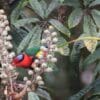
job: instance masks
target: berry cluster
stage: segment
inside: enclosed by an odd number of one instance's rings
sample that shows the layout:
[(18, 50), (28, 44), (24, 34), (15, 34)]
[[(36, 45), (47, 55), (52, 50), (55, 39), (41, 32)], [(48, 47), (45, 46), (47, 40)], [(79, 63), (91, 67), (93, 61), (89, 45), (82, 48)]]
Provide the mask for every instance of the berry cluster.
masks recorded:
[(11, 77), (10, 69), (12, 71), (13, 70), (13, 66), (11, 64), (12, 59), (15, 55), (15, 53), (13, 52), (11, 52), (11, 50), (13, 47), (12, 42), (11, 44), (12, 36), (7, 32), (10, 31), (9, 22), (7, 19), (7, 15), (6, 17), (4, 10), (1, 9), (0, 12), (0, 58), (1, 68), (2, 66), (1, 71), (0, 78), (4, 78), (2, 79), (7, 78), (10, 76), (8, 75), (9, 73)]
[[(55, 30), (53, 26), (49, 26), (49, 28), (45, 30), (44, 29), (43, 35), (43, 39), (42, 37), (40, 51), (38, 58), (36, 59), (35, 60), (31, 67), (34, 69), (32, 70), (28, 70), (28, 74), (32, 76), (33, 78), (34, 79), (30, 78), (35, 81), (32, 81), (33, 83), (37, 83), (39, 85), (44, 85), (43, 78), (42, 80), (41, 74), (45, 72), (51, 72), (52, 70), (51, 66), (50, 68), (49, 65), (50, 63), (54, 63), (57, 62), (57, 59), (54, 54), (58, 49), (57, 46), (58, 37), (57, 39), (57, 32), (55, 32)], [(31, 81), (30, 82), (27, 77), (24, 77), (23, 81), (24, 79), (24, 81), (28, 81), (29, 84), (31, 84)]]
[[(52, 68), (48, 66), (50, 63), (54, 63), (57, 62), (57, 58), (55, 57), (54, 52), (56, 52), (58, 50), (57, 45), (58, 38), (57, 37), (57, 32), (55, 32), (55, 30), (53, 26), (49, 26), (49, 28), (45, 30), (44, 29), (43, 35), (43, 39), (41, 41), (41, 45), (39, 55), (32, 65), (30, 66), (34, 69), (32, 70), (28, 70), (28, 75), (31, 76), (30, 78), (26, 77), (23, 78), (23, 82), (18, 83), (16, 80), (19, 74), (20, 73), (16, 72), (15, 68), (11, 63), (14, 56), (15, 58), (15, 52), (12, 52), (13, 46), (11, 42), (12, 41), (12, 37), (8, 32), (10, 31), (9, 22), (7, 19), (7, 15), (6, 17), (4, 10), (1, 9), (0, 12), (0, 65), (1, 63), (0, 74), (1, 82), (4, 86), (5, 85), (4, 93), (8, 99), (10, 96), (10, 100), (21, 98), (24, 96), (27, 91), (31, 91), (33, 88), (30, 88), (33, 86), (34, 88), (35, 90), (35, 85), (44, 85), (44, 82), (41, 76), (42, 73), (47, 72), (51, 72), (52, 70)], [(19, 87), (21, 91), (18, 93), (19, 89), (18, 91)], [(12, 95), (13, 94), (15, 95)]]
[(11, 99), (9, 100), (13, 100), (11, 98), (13, 97), (10, 95), (9, 94), (14, 91), (13, 88), (13, 84), (15, 80), (16, 82), (16, 79), (18, 75), (18, 74), (14, 69), (14, 68), (11, 63), (12, 60), (15, 55), (15, 52), (12, 52), (11, 50), (13, 47), (12, 42), (11, 44), (12, 37), (8, 32), (10, 31), (9, 22), (7, 19), (7, 15), (6, 17), (4, 10), (0, 9), (0, 64), (1, 64), (0, 68), (1, 66), (0, 71), (0, 80), (1, 78), (0, 84), (1, 84), (5, 85), (4, 89), (4, 93), (8, 100), (9, 97)]

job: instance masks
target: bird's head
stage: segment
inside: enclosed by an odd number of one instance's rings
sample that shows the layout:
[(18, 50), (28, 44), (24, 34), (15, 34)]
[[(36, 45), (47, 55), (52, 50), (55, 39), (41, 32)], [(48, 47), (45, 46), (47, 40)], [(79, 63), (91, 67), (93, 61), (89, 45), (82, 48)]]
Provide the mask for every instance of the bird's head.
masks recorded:
[(12, 64), (17, 67), (28, 68), (30, 67), (33, 61), (33, 57), (31, 56), (26, 55), (28, 54), (19, 54), (19, 55), (13, 58)]

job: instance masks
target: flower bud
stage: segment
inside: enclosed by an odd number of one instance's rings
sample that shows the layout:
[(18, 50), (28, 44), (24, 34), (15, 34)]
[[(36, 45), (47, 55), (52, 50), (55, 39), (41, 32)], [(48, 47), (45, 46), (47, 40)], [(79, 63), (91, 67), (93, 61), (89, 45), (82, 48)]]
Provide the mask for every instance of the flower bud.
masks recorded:
[(40, 72), (41, 69), (37, 67), (34, 68), (35, 72)]
[(7, 67), (8, 64), (2, 63), (2, 67)]
[(5, 26), (9, 24), (9, 21), (7, 20), (4, 21)]
[(45, 72), (52, 72), (54, 70), (51, 68), (47, 68), (46, 67)]
[(9, 65), (8, 68), (9, 70), (13, 70), (15, 68), (11, 65)]
[(27, 80), (26, 83), (27, 85), (31, 85), (33, 83), (29, 80)]
[(46, 43), (46, 39), (42, 39), (41, 42), (42, 43)]
[(53, 38), (53, 42), (55, 43), (58, 42), (58, 38), (54, 37), (56, 38)]
[(50, 32), (48, 29), (43, 31), (45, 32), (43, 33), (49, 34)]
[(47, 37), (46, 40), (47, 41), (51, 41), (52, 40), (51, 37)]
[(0, 75), (1, 78), (7, 78), (7, 74), (3, 73)]
[(44, 82), (42, 81), (38, 81), (38, 85), (44, 85)]
[(58, 50), (58, 48), (56, 46), (54, 49), (54, 52), (57, 52)]
[(53, 49), (57, 46), (53, 44), (51, 46), (50, 44), (50, 49)]
[(13, 58), (15, 56), (15, 52), (11, 52), (9, 55), (9, 58)]
[(4, 14), (6, 12), (2, 9), (0, 9), (0, 14)]
[(50, 54), (49, 55), (48, 53), (47, 58), (49, 61), (52, 57), (52, 55)]
[(1, 22), (0, 27), (4, 28), (6, 26), (4, 25), (6, 24), (2, 23)]
[(13, 47), (12, 43), (9, 42), (7, 46), (6, 44), (7, 48), (8, 49), (12, 49)]
[(2, 53), (3, 55), (7, 55), (8, 53), (7, 49), (6, 51), (5, 49)]
[(29, 79), (26, 77), (24, 77), (23, 80), (26, 81)]
[(8, 26), (6, 26), (5, 30), (8, 31), (10, 31), (10, 27)]
[(33, 71), (32, 70), (28, 70), (28, 74), (31, 75), (33, 75)]
[(51, 35), (54, 36), (52, 37), (57, 36), (57, 32), (52, 32)]
[(7, 97), (8, 93), (7, 89), (6, 88), (4, 91), (4, 95), (6, 95)]
[(50, 32), (51, 31), (55, 30), (54, 29), (54, 28), (51, 24), (49, 27)]
[(7, 36), (8, 34), (8, 33), (5, 29), (2, 34), (3, 36)]
[(24, 85), (22, 84), (18, 84), (19, 88), (24, 88)]
[(9, 41), (10, 40), (12, 40), (12, 36), (10, 35), (9, 35), (5, 38)]
[(2, 80), (1, 83), (5, 85), (6, 83), (7, 85), (7, 81), (6, 80)]
[(41, 67), (42, 66), (43, 67), (47, 67), (47, 63), (42, 63)]
[(42, 80), (42, 77), (41, 76), (37, 76), (36, 79), (38, 81)]
[(3, 19), (6, 20), (7, 20), (7, 16), (5, 15), (3, 15)]
[(37, 64), (39, 64), (39, 60), (37, 58), (34, 62)]
[(57, 58), (51, 58), (51, 62), (57, 62)]

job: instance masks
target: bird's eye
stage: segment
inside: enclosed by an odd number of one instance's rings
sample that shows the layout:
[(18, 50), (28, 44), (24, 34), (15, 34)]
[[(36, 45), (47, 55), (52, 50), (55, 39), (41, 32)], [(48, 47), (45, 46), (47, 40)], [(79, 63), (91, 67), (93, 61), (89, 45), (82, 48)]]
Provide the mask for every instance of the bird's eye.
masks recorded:
[(22, 60), (24, 55), (22, 54), (21, 54), (16, 57), (18, 60)]

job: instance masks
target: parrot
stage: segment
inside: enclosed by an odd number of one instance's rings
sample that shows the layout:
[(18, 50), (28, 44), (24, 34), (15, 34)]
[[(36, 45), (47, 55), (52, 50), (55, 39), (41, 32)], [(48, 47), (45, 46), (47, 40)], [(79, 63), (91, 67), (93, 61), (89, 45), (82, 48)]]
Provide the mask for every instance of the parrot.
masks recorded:
[(31, 68), (31, 65), (34, 64), (35, 59), (39, 58), (40, 55), (45, 53), (41, 50), (40, 51), (40, 47), (31, 47), (33, 48), (26, 49), (26, 51), (25, 52), (18, 55), (14, 57), (12, 61), (12, 65), (17, 66), (15, 67), (27, 68)]

